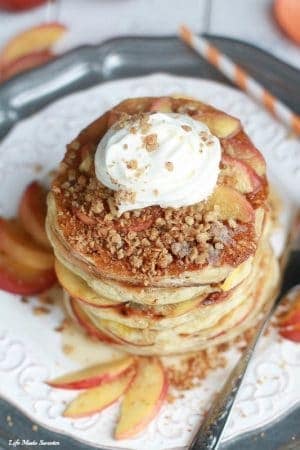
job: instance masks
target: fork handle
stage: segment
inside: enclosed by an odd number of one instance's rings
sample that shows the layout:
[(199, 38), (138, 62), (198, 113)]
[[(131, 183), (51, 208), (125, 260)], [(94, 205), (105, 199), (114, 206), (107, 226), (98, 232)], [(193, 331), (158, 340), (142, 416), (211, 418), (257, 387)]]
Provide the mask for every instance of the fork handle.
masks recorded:
[[(188, 448), (190, 450), (213, 450), (217, 449), (230, 414), (236, 397), (236, 394), (244, 377), (248, 364), (253, 352), (254, 346), (250, 344), (250, 346), (240, 359), (231, 373), (229, 378), (221, 390), (218, 394), (206, 416)], [(257, 335), (255, 332), (255, 343), (257, 339)]]

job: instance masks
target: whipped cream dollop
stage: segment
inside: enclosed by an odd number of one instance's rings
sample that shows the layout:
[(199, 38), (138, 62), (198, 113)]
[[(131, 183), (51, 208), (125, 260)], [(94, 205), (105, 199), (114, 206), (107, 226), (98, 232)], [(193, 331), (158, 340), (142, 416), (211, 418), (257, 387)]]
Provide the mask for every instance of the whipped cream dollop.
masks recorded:
[(189, 116), (175, 113), (156, 113), (142, 115), (122, 123), (118, 123), (108, 130), (99, 143), (95, 156), (95, 165), (96, 177), (101, 183), (114, 191), (118, 191), (116, 196), (118, 211), (121, 215), (125, 211), (142, 208), (154, 205), (177, 208), (194, 204), (206, 199), (213, 192), (218, 178), (221, 155), (221, 147), (218, 138), (211, 134), (208, 128), (205, 124), (195, 120)]

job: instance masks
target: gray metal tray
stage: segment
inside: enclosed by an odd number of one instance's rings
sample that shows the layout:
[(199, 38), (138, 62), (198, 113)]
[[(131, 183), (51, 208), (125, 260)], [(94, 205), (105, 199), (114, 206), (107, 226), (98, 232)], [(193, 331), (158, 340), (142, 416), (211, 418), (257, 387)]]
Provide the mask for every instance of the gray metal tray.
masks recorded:
[[(138, 37), (126, 37), (108, 41), (98, 46), (87, 46), (79, 48), (68, 53), (45, 66), (15, 77), (0, 87), (0, 139), (5, 136), (18, 121), (34, 113), (57, 98), (107, 80), (115, 79), (152, 73), (156, 71), (188, 76), (208, 78), (227, 83), (229, 82), (204, 60), (198, 57), (175, 37), (156, 38)], [(255, 78), (300, 114), (300, 72), (254, 46), (231, 39), (214, 36), (206, 36), (220, 49), (242, 66)], [(222, 445), (220, 450), (300, 450), (300, 407), (292, 411), (275, 424), (248, 434)], [(33, 431), (31, 421), (14, 406), (0, 399), (0, 449), (10, 449), (9, 440), (20, 439), (22, 448), (32, 450), (32, 445), (22, 444), (22, 439), (52, 441), (60, 442), (59, 450), (91, 450), (95, 447), (88, 446), (62, 434), (58, 434), (40, 426), (37, 433)], [(295, 252), (292, 256), (288, 271), (289, 277), (283, 287), (284, 291), (300, 280), (300, 252)], [(12, 417), (14, 425), (10, 427), (6, 419), (8, 415)]]

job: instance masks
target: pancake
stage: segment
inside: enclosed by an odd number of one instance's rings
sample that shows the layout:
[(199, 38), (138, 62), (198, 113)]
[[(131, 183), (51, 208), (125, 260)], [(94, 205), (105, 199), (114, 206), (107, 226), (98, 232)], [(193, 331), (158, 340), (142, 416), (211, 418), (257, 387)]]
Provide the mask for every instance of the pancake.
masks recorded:
[[(210, 326), (206, 322), (204, 325), (206, 328), (194, 331), (193, 327), (198, 326), (195, 322), (192, 326), (188, 323), (183, 326), (176, 326), (167, 330), (159, 331), (144, 329), (131, 328), (113, 321), (101, 320), (93, 318), (93, 322), (99, 330), (109, 337), (115, 339), (113, 345), (122, 350), (130, 353), (142, 355), (166, 355), (177, 354), (189, 351), (195, 351), (233, 339), (247, 329), (255, 324), (258, 319), (259, 313), (266, 302), (273, 298), (277, 291), (279, 279), (279, 268), (278, 261), (269, 247), (265, 252), (257, 271), (258, 276), (254, 277), (255, 281), (252, 285), (252, 290), (248, 291), (242, 301), (230, 311), (225, 313), (218, 321)], [(70, 311), (69, 301), (70, 301), (66, 293), (65, 303)]]
[(96, 318), (111, 320), (125, 325), (129, 327), (145, 329), (157, 329), (172, 328), (180, 324), (186, 323), (191, 332), (195, 323), (197, 328), (201, 322), (203, 326), (207, 323), (217, 322), (221, 316), (241, 302), (247, 297), (258, 275), (260, 262), (264, 255), (265, 241), (265, 236), (268, 232), (268, 228), (266, 225), (265, 232), (261, 239), (261, 243), (257, 251), (254, 260), (250, 263), (251, 272), (244, 272), (244, 279), (226, 291), (214, 291), (210, 294), (201, 295), (179, 303), (161, 306), (157, 305), (150, 307), (131, 302), (121, 303), (116, 306), (106, 307), (99, 307), (90, 305), (86, 302), (73, 297), (73, 301), (79, 301), (80, 307), (91, 319)]
[[(264, 205), (267, 193), (267, 184), (264, 173), (259, 175), (259, 182), (253, 190), (248, 192), (243, 183), (241, 189), (244, 193), (234, 189), (234, 197), (224, 198), (220, 209), (210, 201), (201, 202), (189, 207), (175, 208), (146, 207), (140, 210), (126, 213), (120, 219), (114, 215), (114, 198), (111, 191), (103, 186), (95, 177), (93, 158), (97, 144), (107, 129), (110, 122), (123, 113), (130, 114), (152, 111), (152, 105), (158, 99), (148, 98), (141, 98), (124, 102), (100, 118), (88, 127), (69, 145), (59, 173), (53, 183), (52, 192), (49, 197), (47, 223), (48, 234), (56, 252), (70, 261), (80, 270), (95, 278), (102, 278), (139, 286), (166, 287), (192, 286), (202, 284), (218, 283), (226, 278), (232, 270), (256, 252), (258, 236), (255, 232), (255, 213), (242, 223), (229, 221), (225, 211), (225, 220), (223, 206), (241, 202), (237, 209), (250, 211)], [(184, 110), (196, 120), (203, 120), (209, 113), (214, 117), (223, 113), (203, 103), (184, 99), (175, 99), (169, 98), (170, 106), (172, 112), (180, 112)], [(230, 137), (221, 141), (228, 154), (224, 160), (220, 171), (219, 186), (239, 187), (240, 183), (233, 169), (228, 176), (228, 157), (235, 143)], [(194, 251), (179, 257), (172, 249), (180, 237), (185, 239), (186, 244), (180, 248)], [(242, 129), (237, 140), (244, 148), (250, 141)]]
[[(64, 291), (64, 302), (68, 313), (76, 323), (94, 338), (127, 352), (139, 355), (169, 355), (202, 349), (233, 339), (256, 322), (264, 305), (274, 294), (278, 286), (279, 274), (278, 262), (269, 244), (273, 212), (268, 201), (268, 186), (264, 159), (247, 136), (238, 120), (206, 104), (186, 98), (147, 98), (128, 99), (106, 113), (86, 128), (68, 145), (66, 154), (52, 185), (48, 200), (46, 229), (56, 257), (56, 272)], [(118, 211), (118, 193), (101, 184), (95, 175), (94, 155), (99, 142), (110, 127), (130, 127), (135, 119), (143, 127), (149, 115), (158, 111), (184, 114), (206, 124), (212, 134), (218, 137), (221, 145), (221, 159), (217, 183), (212, 194), (205, 200), (195, 204), (176, 208), (152, 206), (127, 211), (122, 214)]]

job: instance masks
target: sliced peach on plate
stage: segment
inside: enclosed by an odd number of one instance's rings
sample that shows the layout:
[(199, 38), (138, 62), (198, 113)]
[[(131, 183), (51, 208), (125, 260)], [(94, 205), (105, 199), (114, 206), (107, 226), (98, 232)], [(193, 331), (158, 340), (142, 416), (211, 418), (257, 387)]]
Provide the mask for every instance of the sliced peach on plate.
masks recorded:
[(58, 22), (44, 24), (31, 28), (19, 34), (9, 41), (2, 50), (0, 57), (0, 63), (6, 65), (10, 62), (30, 53), (37, 52), (49, 49), (53, 45), (61, 38), (66, 31), (66, 27)]
[(53, 268), (54, 264), (54, 257), (52, 253), (42, 248), (32, 240), (32, 238), (16, 220), (6, 220), (0, 217), (0, 250), (16, 261), (21, 261), (28, 266), (40, 270), (49, 270)]
[(68, 405), (63, 414), (64, 417), (77, 418), (85, 417), (100, 412), (118, 400), (121, 396), (127, 390), (131, 383), (134, 376), (134, 370), (128, 371), (117, 378), (104, 383), (97, 387), (92, 388), (82, 393), (77, 397)]
[(89, 287), (85, 281), (73, 273), (64, 266), (60, 261), (56, 259), (55, 262), (55, 269), (58, 280), (64, 289), (68, 292), (70, 296), (76, 298), (76, 299), (94, 306), (97, 307), (104, 307), (117, 306), (118, 303), (100, 296), (93, 290)]
[(221, 171), (221, 176), (225, 183), (242, 193), (248, 193), (257, 191), (261, 186), (261, 179), (256, 173), (249, 165), (242, 161), (223, 153), (221, 163), (222, 168)]
[(14, 76), (27, 70), (32, 69), (48, 62), (53, 58), (53, 54), (47, 50), (36, 52), (24, 55), (17, 58), (5, 64), (0, 67), (0, 81), (4, 81)]
[(294, 326), (284, 327), (280, 328), (279, 331), (280, 335), (284, 338), (294, 342), (300, 343), (300, 324)]
[(249, 138), (244, 132), (239, 132), (238, 134), (228, 139), (223, 139), (221, 143), (224, 150), (228, 155), (232, 157), (240, 160), (249, 165), (255, 171), (257, 175), (261, 176), (265, 175), (266, 171), (266, 164), (264, 158), (260, 152), (258, 151)]
[(168, 392), (168, 382), (166, 374), (162, 365), (157, 358), (139, 358), (137, 365), (137, 373), (125, 394), (121, 408), (121, 412), (115, 432), (115, 439), (126, 439), (134, 436), (141, 432), (158, 413)]
[(299, 0), (274, 0), (273, 4), (274, 14), (278, 24), (282, 30), (288, 37), (294, 41), (294, 43), (300, 45), (300, 11)]
[(76, 319), (78, 323), (86, 332), (90, 337), (94, 338), (106, 343), (110, 344), (114, 344), (119, 343), (117, 340), (112, 338), (101, 331), (96, 327), (86, 313), (80, 308), (79, 303), (76, 299), (70, 298), (70, 304), (72, 312)]
[(118, 360), (100, 364), (91, 367), (67, 374), (47, 382), (52, 387), (68, 389), (87, 389), (95, 387), (103, 383), (105, 383), (119, 377), (134, 365), (134, 358), (130, 356)]
[(51, 248), (45, 229), (45, 221), (47, 209), (46, 201), (47, 191), (41, 185), (36, 182), (32, 182), (25, 190), (20, 201), (19, 212), (19, 218), (24, 228), (32, 237), (38, 243), (47, 248)]
[(241, 124), (238, 119), (231, 116), (220, 111), (212, 111), (210, 112), (206, 112), (200, 113), (194, 116), (194, 118), (206, 124), (212, 134), (219, 138), (228, 138), (236, 135), (241, 129)]
[(53, 269), (45, 270), (40, 270), (34, 269), (12, 259), (3, 253), (0, 252), (0, 289), (4, 290), (11, 293), (21, 295), (32, 295), (40, 293), (50, 288), (56, 281), (55, 273)]
[(283, 327), (287, 326), (300, 325), (300, 304), (297, 306), (280, 318), (279, 322), (279, 326), (283, 326)]
[(243, 195), (236, 190), (228, 186), (223, 185), (217, 187), (213, 193), (209, 198), (206, 205), (210, 208), (217, 207), (218, 213), (221, 220), (226, 220), (233, 219), (238, 220), (242, 222), (251, 222), (254, 218), (254, 211), (251, 205)]
[(287, 312), (279, 317), (279, 326), (287, 326), (300, 325), (300, 297), (296, 297), (296, 300), (291, 302), (291, 304), (290, 304)]

